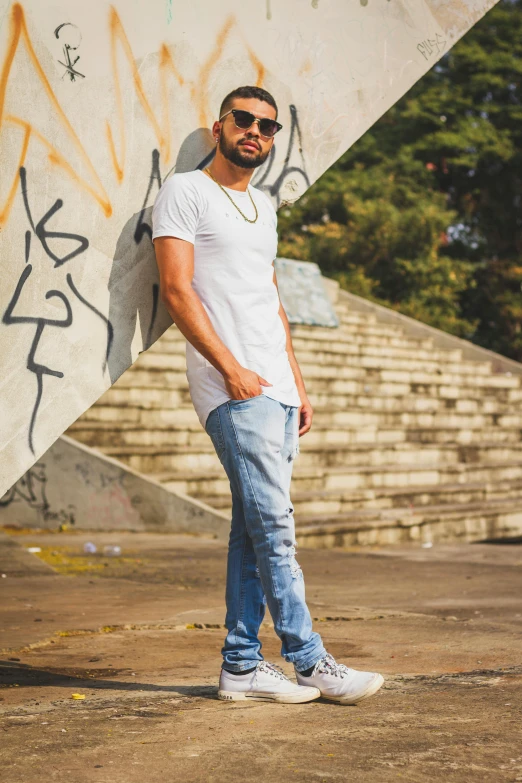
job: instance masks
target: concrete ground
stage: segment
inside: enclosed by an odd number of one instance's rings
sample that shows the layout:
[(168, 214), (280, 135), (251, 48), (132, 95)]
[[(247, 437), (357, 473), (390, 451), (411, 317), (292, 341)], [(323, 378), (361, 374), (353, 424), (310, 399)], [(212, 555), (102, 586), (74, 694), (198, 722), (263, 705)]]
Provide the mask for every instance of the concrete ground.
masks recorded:
[[(0, 650), (0, 764), (2, 783), (22, 783), (39, 780), (108, 783), (223, 782), (342, 781), (374, 783), (393, 781), (495, 782), (522, 781), (522, 547), (514, 543), (399, 548), (351, 551), (302, 550), (298, 555), (305, 574), (310, 608), (329, 651), (348, 665), (383, 672), (387, 683), (377, 695), (355, 707), (342, 707), (322, 700), (302, 705), (220, 702), (215, 698), (223, 636), (225, 555), (224, 544), (208, 539), (150, 534), (18, 533), (0, 534)], [(279, 646), (268, 617), (261, 634), (266, 658), (280, 664)], [(122, 546), (122, 557), (83, 554), (83, 544), (91, 539), (99, 548), (115, 542)], [(27, 547), (41, 547), (38, 555), (27, 552)]]

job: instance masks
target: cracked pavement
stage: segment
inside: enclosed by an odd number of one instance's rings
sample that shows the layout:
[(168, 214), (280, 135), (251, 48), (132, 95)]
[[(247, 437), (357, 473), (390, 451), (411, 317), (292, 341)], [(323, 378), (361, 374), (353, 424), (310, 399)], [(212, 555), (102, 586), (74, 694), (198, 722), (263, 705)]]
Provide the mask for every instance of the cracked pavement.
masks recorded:
[[(304, 572), (311, 613), (330, 653), (348, 665), (382, 672), (387, 682), (377, 695), (354, 707), (343, 707), (321, 700), (301, 705), (279, 705), (256, 701), (228, 703), (216, 699), (224, 621), (225, 546), (211, 539), (156, 534), (9, 531), (0, 535), (0, 636), (0, 759), (3, 783), (22, 783), (40, 780), (116, 783), (171, 781), (315, 781), (414, 782), (522, 781), (522, 548), (520, 544), (434, 545), (430, 550), (416, 546), (381, 549), (299, 550), (296, 557)], [(292, 667), (280, 661), (278, 640), (269, 621), (262, 628), (263, 654), (292, 676)], [(83, 553), (83, 544), (121, 545), (122, 557)], [(28, 546), (41, 548), (38, 554), (27, 553)]]

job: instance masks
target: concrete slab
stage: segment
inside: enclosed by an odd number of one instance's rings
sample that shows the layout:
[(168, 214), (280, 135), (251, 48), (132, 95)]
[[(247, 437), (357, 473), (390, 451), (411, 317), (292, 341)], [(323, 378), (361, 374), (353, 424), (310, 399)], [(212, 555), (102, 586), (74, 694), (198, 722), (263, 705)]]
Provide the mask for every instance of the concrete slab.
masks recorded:
[(20, 544), (17, 540), (0, 530), (0, 578), (4, 579), (15, 576), (47, 576), (55, 574), (54, 568), (47, 563), (28, 550), (28, 547)]
[(72, 526), (76, 529), (98, 530), (148, 530), (159, 532), (205, 534), (228, 539), (229, 516), (196, 499), (164, 487), (152, 478), (141, 474), (120, 462), (67, 436), (59, 437), (46, 453), (0, 500), (0, 522), (2, 526), (20, 528), (55, 529)]
[[(383, 671), (387, 685), (376, 697), (350, 709), (320, 701), (304, 705), (230, 704), (217, 701), (216, 688), (223, 637), (225, 546), (216, 540), (144, 533), (39, 533), (29, 530), (15, 537), (22, 545), (42, 547), (41, 557), (57, 571), (54, 577), (22, 575), (2, 579), (0, 720), (2, 728), (2, 781), (12, 783), (41, 779), (43, 769), (52, 780), (124, 783), (173, 780), (194, 781), (360, 781), (376, 783), (391, 781), (513, 781), (522, 779), (520, 741), (522, 593), (520, 589), (522, 549), (515, 545), (474, 545), (395, 548), (391, 550), (301, 551), (298, 558), (305, 572), (310, 608), (330, 652), (353, 667)], [(263, 650), (268, 660), (279, 663), (279, 645), (268, 618), (262, 629)], [(83, 545), (89, 538), (98, 548), (117, 543), (123, 548), (121, 558), (84, 554)], [(86, 696), (74, 701), (73, 692)]]

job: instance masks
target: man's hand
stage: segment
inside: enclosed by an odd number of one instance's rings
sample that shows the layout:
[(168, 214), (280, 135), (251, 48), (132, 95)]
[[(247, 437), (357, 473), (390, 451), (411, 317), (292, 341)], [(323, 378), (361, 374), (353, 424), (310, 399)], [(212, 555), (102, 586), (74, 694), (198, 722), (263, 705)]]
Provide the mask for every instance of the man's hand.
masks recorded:
[(272, 384), (255, 372), (243, 367), (240, 365), (233, 370), (223, 375), (226, 389), (233, 399), (246, 399), (263, 394), (260, 386), (272, 386)]
[(299, 422), (299, 437), (300, 437), (309, 431), (312, 425), (313, 409), (311, 404), (307, 396), (301, 397), (302, 403), (298, 410)]

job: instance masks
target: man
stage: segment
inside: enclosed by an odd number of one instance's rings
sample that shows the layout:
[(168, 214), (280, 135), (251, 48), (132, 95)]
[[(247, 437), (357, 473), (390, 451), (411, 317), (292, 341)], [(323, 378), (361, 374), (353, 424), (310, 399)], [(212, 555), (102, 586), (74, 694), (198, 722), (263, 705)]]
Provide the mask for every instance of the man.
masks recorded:
[[(261, 698), (297, 704), (322, 696), (349, 705), (375, 693), (383, 683), (382, 675), (349, 669), (326, 652), (320, 636), (314, 632), (306, 603), (302, 570), (296, 561), (293, 510), (289, 493), (293, 462), (299, 451), (299, 438), (310, 430), (313, 412), (292, 346), (288, 320), (280, 301), (273, 262), (277, 252), (277, 215), (267, 195), (248, 184), (254, 170), (266, 160), (272, 148), (275, 133), (282, 127), (277, 121), (277, 106), (272, 96), (260, 87), (240, 87), (225, 97), (212, 130), (217, 152), (206, 169), (172, 175), (161, 187), (153, 208), (153, 238), (160, 275), (162, 300), (187, 341), (187, 376), (193, 405), (229, 478), (233, 505), (227, 569), (226, 602), (226, 634), (218, 694), (223, 699)], [(267, 602), (285, 659), (295, 665), (297, 685), (287, 678), (281, 669), (263, 660), (258, 634)]]

